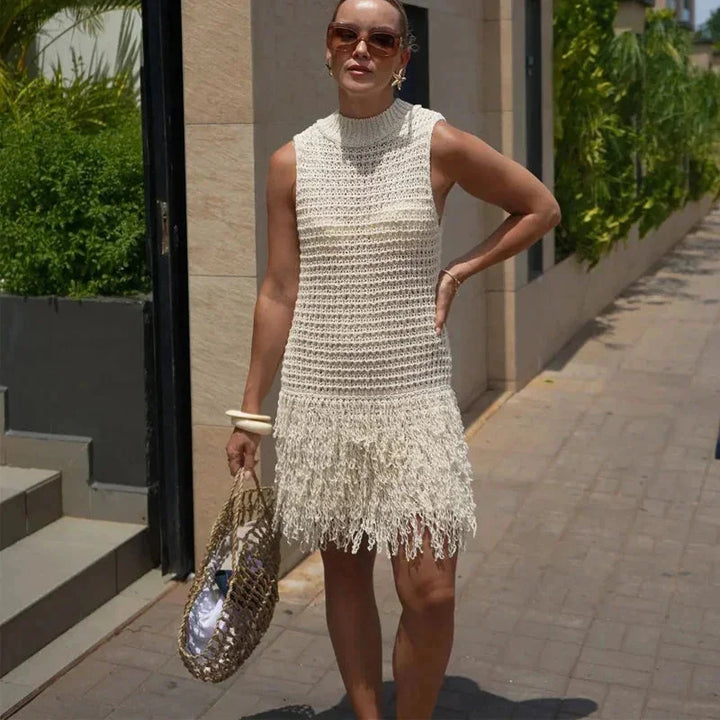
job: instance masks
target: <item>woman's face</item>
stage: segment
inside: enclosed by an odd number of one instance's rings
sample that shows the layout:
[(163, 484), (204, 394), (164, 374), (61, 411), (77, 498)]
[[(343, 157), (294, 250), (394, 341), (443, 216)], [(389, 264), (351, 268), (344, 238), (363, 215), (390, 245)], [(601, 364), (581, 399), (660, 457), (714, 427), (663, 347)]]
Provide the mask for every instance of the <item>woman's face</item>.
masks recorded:
[[(394, 55), (384, 57), (370, 49), (364, 38), (356, 44), (346, 49), (341, 48), (333, 52), (326, 47), (326, 59), (339, 86), (348, 93), (357, 94), (373, 94), (387, 89), (392, 81), (392, 75), (408, 63), (410, 51), (402, 46)], [(361, 34), (384, 30), (398, 35), (401, 31), (401, 18), (396, 8), (384, 0), (347, 0), (339, 8), (334, 22), (355, 26)]]

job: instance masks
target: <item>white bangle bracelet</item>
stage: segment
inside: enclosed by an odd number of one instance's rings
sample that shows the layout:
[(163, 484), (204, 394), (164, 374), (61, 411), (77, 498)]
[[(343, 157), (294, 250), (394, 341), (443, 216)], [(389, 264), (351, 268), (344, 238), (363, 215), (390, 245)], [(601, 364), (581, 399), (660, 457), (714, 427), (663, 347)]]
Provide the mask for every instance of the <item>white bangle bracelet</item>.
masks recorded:
[(247, 419), (237, 419), (233, 421), (234, 427), (261, 435), (268, 435), (272, 433), (273, 427), (271, 423)]
[(272, 420), (271, 416), (258, 414), (248, 413), (241, 410), (232, 410), (227, 410), (225, 414), (232, 418), (269, 422)]

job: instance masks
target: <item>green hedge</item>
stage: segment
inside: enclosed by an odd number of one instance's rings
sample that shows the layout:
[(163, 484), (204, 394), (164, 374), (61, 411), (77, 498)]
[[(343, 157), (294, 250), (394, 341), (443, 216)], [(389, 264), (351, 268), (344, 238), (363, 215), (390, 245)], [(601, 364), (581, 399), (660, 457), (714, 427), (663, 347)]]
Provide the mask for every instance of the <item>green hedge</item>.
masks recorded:
[(38, 79), (21, 83), (12, 102), (0, 115), (0, 291), (13, 294), (70, 296), (131, 295), (150, 292), (151, 286), (146, 268), (141, 113), (122, 88), (112, 81), (62, 88), (52, 80)]
[(574, 252), (591, 267), (620, 240), (626, 238), (632, 225), (637, 222), (641, 237), (690, 200), (695, 200), (709, 192), (720, 194), (720, 170), (718, 147), (720, 140), (720, 75), (694, 67), (689, 59), (691, 33), (676, 24), (671, 10), (647, 10), (645, 33), (639, 36), (627, 31), (616, 36), (612, 25), (617, 12), (617, 0), (560, 0), (555, 4), (554, 27), (555, 157), (555, 192), (564, 216), (555, 233), (558, 259)]

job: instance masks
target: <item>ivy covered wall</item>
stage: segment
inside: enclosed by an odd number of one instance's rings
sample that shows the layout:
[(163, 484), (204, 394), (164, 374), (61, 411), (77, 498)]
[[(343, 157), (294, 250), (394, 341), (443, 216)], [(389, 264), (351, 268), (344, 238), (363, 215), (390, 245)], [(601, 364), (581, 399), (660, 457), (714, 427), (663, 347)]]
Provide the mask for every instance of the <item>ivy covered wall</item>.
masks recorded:
[(710, 192), (720, 195), (720, 74), (695, 67), (689, 59), (692, 33), (676, 24), (672, 11), (647, 9), (644, 34), (626, 32), (616, 35), (612, 27), (617, 11), (617, 0), (556, 0), (554, 17), (555, 193), (563, 212), (562, 222), (556, 229), (556, 253), (559, 260), (574, 252), (593, 267), (616, 242), (626, 237), (633, 223), (638, 222), (641, 237), (686, 203)]

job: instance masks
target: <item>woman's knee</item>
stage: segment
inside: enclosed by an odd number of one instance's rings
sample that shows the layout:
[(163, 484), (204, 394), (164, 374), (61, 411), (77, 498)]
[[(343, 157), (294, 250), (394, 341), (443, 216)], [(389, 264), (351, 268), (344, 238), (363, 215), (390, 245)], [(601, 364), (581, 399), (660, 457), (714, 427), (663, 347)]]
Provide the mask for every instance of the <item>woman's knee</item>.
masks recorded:
[(448, 556), (446, 545), (444, 559), (436, 560), (431, 544), (430, 532), (426, 529), (424, 533), (422, 552), (416, 555), (414, 559), (409, 560), (402, 553), (393, 559), (393, 572), (399, 600), (405, 610), (427, 614), (442, 614), (454, 611), (455, 601), (455, 575), (458, 555)]
[(398, 597), (404, 610), (424, 615), (435, 616), (441, 616), (454, 611), (455, 605), (455, 588), (451, 578), (442, 578), (425, 580), (417, 578), (397, 584)]

